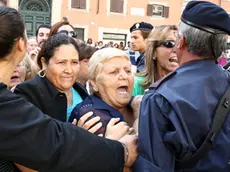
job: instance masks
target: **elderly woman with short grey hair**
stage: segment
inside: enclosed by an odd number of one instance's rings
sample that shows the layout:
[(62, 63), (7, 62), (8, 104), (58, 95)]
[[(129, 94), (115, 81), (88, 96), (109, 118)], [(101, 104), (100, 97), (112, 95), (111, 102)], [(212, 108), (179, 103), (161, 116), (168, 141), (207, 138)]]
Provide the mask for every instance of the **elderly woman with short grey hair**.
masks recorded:
[[(124, 135), (130, 132), (129, 127), (132, 126), (135, 119), (132, 113), (132, 109), (127, 106), (130, 101), (132, 97), (133, 81), (134, 77), (131, 71), (131, 64), (128, 57), (126, 53), (118, 49), (114, 48), (105, 48), (94, 53), (89, 62), (89, 72), (91, 88), (93, 95), (87, 97), (83, 102), (76, 106), (72, 112), (70, 119), (71, 123), (75, 117), (78, 121), (86, 112), (93, 111), (93, 116), (98, 116), (101, 118), (102, 126), (95, 134), (101, 134), (108, 138), (110, 134), (110, 127), (106, 127), (117, 124), (117, 129), (120, 124), (125, 124), (126, 128), (125, 131), (119, 132), (121, 131), (116, 132), (116, 136), (112, 135), (112, 139), (118, 140), (120, 138)], [(122, 121), (119, 123), (117, 122)]]

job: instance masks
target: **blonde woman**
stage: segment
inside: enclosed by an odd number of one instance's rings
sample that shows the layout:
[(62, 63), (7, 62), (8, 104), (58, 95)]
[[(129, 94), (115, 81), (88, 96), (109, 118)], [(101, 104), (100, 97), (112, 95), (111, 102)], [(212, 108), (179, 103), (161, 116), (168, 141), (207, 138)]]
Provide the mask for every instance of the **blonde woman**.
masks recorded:
[(142, 95), (144, 94), (144, 90), (149, 88), (149, 86), (166, 75), (174, 70), (179, 66), (176, 54), (174, 48), (178, 30), (176, 25), (160, 25), (162, 26), (157, 26), (153, 29), (148, 38), (148, 41), (146, 50), (145, 55), (146, 59), (145, 66), (142, 72), (136, 75), (134, 81), (133, 97), (134, 96), (138, 95)]
[(9, 88), (12, 90), (10, 91), (14, 91), (15, 87), (22, 82), (29, 80), (35, 77), (38, 71), (38, 67), (37, 66), (31, 58), (27, 55), (26, 55), (22, 61), (16, 67), (10, 81)]

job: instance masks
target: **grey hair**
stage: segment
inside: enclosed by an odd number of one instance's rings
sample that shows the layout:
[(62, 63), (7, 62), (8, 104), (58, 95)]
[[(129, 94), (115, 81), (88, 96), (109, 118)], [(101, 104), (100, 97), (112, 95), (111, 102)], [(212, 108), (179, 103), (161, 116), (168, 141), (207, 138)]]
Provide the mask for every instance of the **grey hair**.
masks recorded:
[(179, 27), (179, 34), (182, 34), (184, 37), (188, 47), (188, 51), (190, 54), (202, 57), (204, 59), (212, 58), (212, 59), (216, 60), (220, 57), (222, 53), (226, 48), (228, 37), (228, 35), (226, 34), (215, 34), (215, 35), (201, 30), (188, 25), (182, 22), (180, 22)]

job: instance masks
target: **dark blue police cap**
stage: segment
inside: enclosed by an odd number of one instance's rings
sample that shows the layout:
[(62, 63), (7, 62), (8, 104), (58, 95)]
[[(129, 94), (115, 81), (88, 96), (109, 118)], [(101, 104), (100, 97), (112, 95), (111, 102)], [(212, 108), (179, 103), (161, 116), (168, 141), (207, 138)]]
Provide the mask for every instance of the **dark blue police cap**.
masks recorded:
[(230, 35), (230, 18), (227, 12), (222, 8), (210, 2), (204, 1), (190, 1), (187, 5), (181, 17), (181, 21), (191, 26), (204, 31), (215, 34), (224, 33), (226, 33)]
[(136, 23), (130, 28), (130, 32), (132, 32), (136, 30), (146, 31), (150, 31), (154, 28), (153, 27), (150, 23), (142, 22), (138, 22)]

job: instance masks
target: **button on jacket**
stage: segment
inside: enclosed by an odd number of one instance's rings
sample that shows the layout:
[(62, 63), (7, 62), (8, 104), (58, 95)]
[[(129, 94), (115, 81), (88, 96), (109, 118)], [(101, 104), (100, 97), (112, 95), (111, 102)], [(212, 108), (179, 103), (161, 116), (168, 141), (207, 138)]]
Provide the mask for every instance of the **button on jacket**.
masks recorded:
[[(42, 78), (37, 75), (34, 79), (24, 82), (18, 85), (15, 89), (14, 93), (19, 95), (24, 98), (28, 101), (33, 104), (37, 107), (44, 113), (48, 114), (49, 115), (53, 118), (66, 122), (67, 104), (67, 99), (65, 94), (58, 91), (55, 87), (46, 77)], [(78, 92), (82, 99), (85, 99), (88, 95), (87, 91), (78, 83), (74, 83), (73, 88)]]

